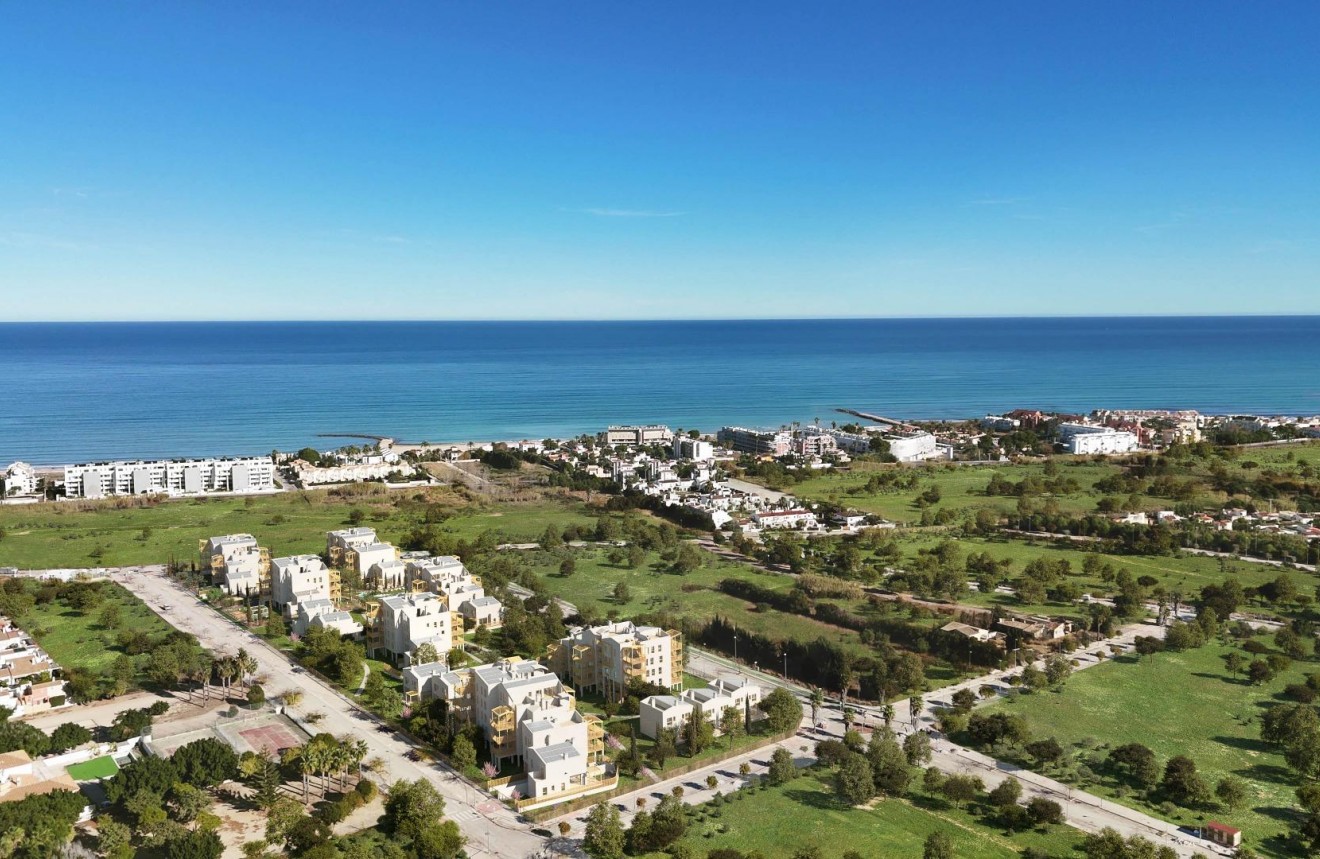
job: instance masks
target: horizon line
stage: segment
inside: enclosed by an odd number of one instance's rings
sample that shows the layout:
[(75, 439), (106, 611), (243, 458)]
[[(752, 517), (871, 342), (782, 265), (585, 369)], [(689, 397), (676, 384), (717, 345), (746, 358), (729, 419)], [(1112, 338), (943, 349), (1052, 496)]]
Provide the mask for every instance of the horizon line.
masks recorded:
[(460, 318), (409, 318), (389, 317), (348, 319), (332, 317), (316, 318), (261, 319), (241, 318), (223, 319), (207, 318), (109, 319), (46, 319), (0, 320), (0, 326), (27, 325), (134, 325), (157, 324), (224, 324), (239, 323), (257, 325), (341, 323), (347, 324), (449, 323), (454, 324), (597, 324), (678, 323), (910, 321), (1041, 320), (1126, 319), (1211, 319), (1268, 318), (1295, 319), (1320, 318), (1320, 310), (1312, 312), (1296, 313), (1269, 312), (1261, 313), (1191, 313), (1025, 314), (850, 316), (758, 316), (736, 317), (620, 317), (576, 318), (570, 317), (524, 318), (470, 317)]

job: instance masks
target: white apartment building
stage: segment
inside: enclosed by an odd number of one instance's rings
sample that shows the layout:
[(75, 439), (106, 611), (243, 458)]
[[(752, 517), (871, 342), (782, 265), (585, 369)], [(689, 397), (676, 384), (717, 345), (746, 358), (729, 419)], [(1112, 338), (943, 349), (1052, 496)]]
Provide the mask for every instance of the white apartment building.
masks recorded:
[(342, 569), (345, 564), (345, 557), (349, 550), (380, 543), (375, 530), (368, 527), (355, 527), (327, 532), (326, 555), (331, 566)]
[(763, 717), (757, 707), (764, 696), (764, 689), (743, 678), (717, 680), (708, 687), (685, 690), (680, 696), (666, 695), (649, 696), (640, 702), (640, 733), (644, 736), (654, 739), (663, 728), (681, 732), (694, 712), (700, 712), (704, 718), (714, 726), (717, 735), (721, 733), (720, 724), (726, 709), (733, 708), (747, 721)]
[(817, 518), (813, 512), (801, 509), (783, 511), (773, 510), (763, 510), (752, 513), (752, 518), (755, 525), (762, 530), (785, 529), (806, 529), (817, 528), (819, 524)]
[(380, 463), (368, 464), (362, 463), (344, 464), (326, 467), (317, 467), (299, 460), (294, 466), (294, 473), (299, 484), (305, 487), (310, 486), (380, 480), (401, 469), (397, 463)]
[(200, 551), (203, 561), (211, 570), (213, 581), (229, 595), (246, 595), (260, 592), (269, 575), (270, 560), (267, 550), (259, 546), (255, 537), (248, 534), (233, 534), (213, 537), (203, 542)]
[(476, 723), (486, 735), (492, 760), (498, 764), (508, 760), (520, 762), (527, 775), (521, 790), (530, 804), (549, 804), (564, 796), (579, 796), (611, 788), (617, 781), (605, 773), (604, 725), (593, 716), (577, 711), (575, 696), (554, 673), (538, 663), (512, 657), (491, 664), (445, 673), (432, 666), (415, 666), (404, 670), (405, 689), (422, 697), (441, 697), (449, 703), (451, 715)]
[(222, 492), (260, 492), (274, 490), (275, 467), (270, 457), (244, 457), (159, 461), (123, 461), (88, 463), (66, 466), (63, 472), (66, 497), (98, 498), (115, 495), (165, 494), (180, 495)]
[(271, 602), (274, 609), (281, 612), (288, 618), (293, 618), (298, 603), (315, 599), (333, 599), (332, 573), (317, 555), (300, 555), (273, 559), (271, 563)]
[(914, 462), (937, 458), (941, 455), (935, 436), (929, 432), (920, 431), (903, 435), (886, 435), (885, 440), (889, 443), (890, 453), (900, 462)]
[(461, 615), (448, 609), (443, 598), (435, 594), (422, 592), (380, 598), (370, 620), (367, 650), (369, 655), (385, 654), (397, 665), (406, 665), (412, 662), (415, 651), (424, 644), (432, 644), (443, 660), (449, 650), (462, 644), (463, 624)]
[(6, 617), (0, 615), (0, 705), (9, 709), (12, 717), (23, 716), (69, 703), (65, 689), (65, 682), (60, 676), (61, 668), (26, 632), (16, 626)]
[(835, 453), (838, 449), (838, 443), (832, 435), (819, 431), (805, 432), (793, 440), (792, 447), (793, 452), (800, 456), (809, 457), (818, 457)]
[(365, 579), (370, 569), (374, 566), (394, 561), (397, 557), (397, 552), (394, 546), (387, 543), (375, 542), (346, 549), (343, 554), (342, 568), (354, 570)]
[(363, 626), (355, 620), (349, 612), (337, 609), (333, 601), (327, 598), (313, 598), (297, 602), (292, 621), (292, 633), (302, 636), (309, 629), (315, 627), (333, 629), (341, 636), (356, 636), (362, 634)]
[(7, 467), (2, 477), (3, 487), (0, 497), (14, 497), (35, 495), (37, 491), (37, 480), (35, 472), (30, 464), (20, 461), (15, 461)]
[(1090, 455), (1099, 454), (1114, 454), (1132, 452), (1138, 448), (1138, 438), (1134, 433), (1116, 430), (1109, 427), (1088, 424), (1072, 423), (1064, 423), (1059, 425), (1059, 434), (1069, 453)]
[(768, 431), (751, 429), (742, 427), (724, 427), (716, 434), (719, 443), (736, 451), (759, 455), (782, 456), (786, 455), (792, 450), (792, 434), (785, 430), (774, 430)]
[(381, 592), (404, 590), (407, 584), (406, 564), (395, 557), (385, 561), (374, 564), (368, 569), (364, 577), (364, 581), (370, 589)]
[(640, 446), (654, 444), (669, 444), (673, 438), (673, 432), (669, 427), (661, 425), (636, 425), (616, 426), (612, 425), (599, 436), (600, 441), (608, 445), (629, 445)]
[(412, 559), (407, 562), (405, 578), (414, 592), (428, 591), (441, 597), (450, 611), (457, 612), (474, 627), (481, 626), (496, 628), (503, 624), (503, 606), (496, 598), (486, 596), (480, 580), (469, 572), (458, 557), (452, 556), (436, 556)]
[(698, 439), (693, 439), (682, 436), (675, 436), (673, 443), (672, 452), (675, 459), (704, 462), (714, 459), (714, 445), (709, 442)]
[(549, 646), (547, 662), (552, 671), (578, 689), (597, 689), (610, 700), (622, 700), (626, 695), (628, 683), (635, 680), (676, 690), (682, 687), (684, 664), (682, 634), (675, 630), (667, 630), (652, 626), (639, 626), (627, 620), (599, 626), (573, 628), (567, 637)]

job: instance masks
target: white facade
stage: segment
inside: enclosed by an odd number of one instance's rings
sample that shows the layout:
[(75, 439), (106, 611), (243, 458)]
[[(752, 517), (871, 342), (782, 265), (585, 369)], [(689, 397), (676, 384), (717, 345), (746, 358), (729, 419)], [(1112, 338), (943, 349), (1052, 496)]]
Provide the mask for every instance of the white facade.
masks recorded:
[(673, 434), (669, 427), (661, 425), (648, 425), (644, 426), (630, 425), (628, 426), (611, 426), (600, 436), (600, 440), (608, 445), (633, 445), (668, 444), (673, 438)]
[(788, 431), (782, 430), (765, 431), (740, 427), (723, 427), (717, 434), (717, 439), (720, 443), (737, 451), (760, 455), (783, 456), (790, 452), (792, 444), (792, 435)]
[(502, 625), (503, 615), (503, 605), (496, 599), (485, 595), (481, 582), (468, 571), (459, 558), (452, 556), (435, 556), (411, 559), (407, 562), (405, 580), (414, 591), (425, 590), (440, 596), (450, 611), (459, 613), (475, 626), (498, 627)]
[(397, 553), (394, 547), (387, 543), (371, 543), (351, 548), (345, 552), (343, 566), (354, 570), (364, 577), (374, 565), (387, 563), (396, 559)]
[(599, 689), (607, 698), (622, 699), (629, 682), (635, 680), (673, 689), (681, 688), (683, 677), (682, 639), (680, 633), (652, 626), (638, 626), (628, 620), (599, 626), (573, 628), (567, 637), (549, 646), (549, 661), (552, 669), (578, 689)]
[(1099, 454), (1112, 454), (1132, 452), (1138, 448), (1138, 438), (1134, 433), (1116, 430), (1108, 427), (1087, 424), (1065, 423), (1059, 426), (1059, 433), (1069, 453), (1090, 455)]
[(229, 595), (241, 595), (260, 591), (262, 579), (266, 571), (266, 555), (259, 546), (255, 537), (246, 533), (211, 537), (202, 549), (202, 554), (209, 562), (215, 582)]
[(665, 695), (649, 696), (640, 702), (640, 731), (642, 735), (654, 739), (662, 728), (681, 732), (694, 712), (699, 712), (714, 727), (716, 735), (721, 732), (720, 726), (726, 709), (733, 708), (745, 719), (760, 718), (758, 706), (765, 694), (762, 688), (744, 679), (718, 679), (708, 687), (685, 690), (680, 696)]
[(4, 488), (3, 497), (31, 496), (36, 494), (37, 488), (37, 479), (34, 469), (28, 463), (17, 461), (7, 467), (3, 476)]
[(889, 444), (891, 455), (900, 462), (908, 462), (921, 461), (940, 457), (940, 452), (934, 435), (927, 432), (917, 432), (907, 435), (886, 435), (885, 439)]
[(677, 459), (705, 462), (714, 459), (714, 446), (710, 442), (681, 436), (675, 436), (673, 444), (673, 456)]
[(407, 582), (406, 565), (400, 560), (392, 558), (388, 560), (372, 565), (364, 576), (364, 580), (369, 587), (377, 591), (395, 591), (404, 589)]
[(819, 524), (815, 514), (810, 511), (800, 509), (784, 511), (758, 511), (753, 514), (752, 518), (757, 527), (765, 530), (776, 529), (789, 529), (816, 528)]
[(363, 627), (346, 611), (338, 610), (330, 599), (312, 598), (297, 603), (292, 623), (292, 630), (295, 635), (304, 635), (309, 628), (318, 627), (332, 629), (342, 636), (356, 636), (362, 633)]
[(258, 492), (274, 490), (275, 467), (269, 457), (231, 458), (160, 461), (121, 461), (79, 464), (64, 467), (64, 480), (66, 497), (98, 498), (115, 495), (165, 494), (181, 495), (222, 492)]
[(379, 638), (373, 650), (384, 650), (396, 664), (405, 664), (422, 644), (432, 644), (442, 659), (452, 647), (455, 639), (455, 624), (461, 636), (461, 618), (449, 611), (442, 597), (429, 593), (413, 593), (405, 595), (384, 597), (379, 600), (380, 608), (376, 621), (379, 628)]
[(301, 461), (295, 464), (295, 475), (300, 485), (307, 486), (356, 482), (371, 480), (382, 480), (392, 473), (401, 470), (400, 466), (394, 463), (356, 464), (346, 464), (327, 467), (316, 467)]
[(276, 610), (281, 611), (288, 617), (293, 618), (298, 602), (316, 599), (331, 599), (331, 572), (317, 555), (301, 555), (274, 559), (271, 562), (271, 601)]

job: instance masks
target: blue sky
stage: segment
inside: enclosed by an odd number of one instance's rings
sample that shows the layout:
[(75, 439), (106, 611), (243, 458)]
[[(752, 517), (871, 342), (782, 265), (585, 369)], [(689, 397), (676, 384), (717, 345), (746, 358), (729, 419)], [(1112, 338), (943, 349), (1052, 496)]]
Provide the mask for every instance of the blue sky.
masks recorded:
[(1047, 3), (336, 3), (8, 4), (0, 45), (0, 319), (623, 318), (1258, 313), (1320, 313), (1320, 5), (1313, 2)]

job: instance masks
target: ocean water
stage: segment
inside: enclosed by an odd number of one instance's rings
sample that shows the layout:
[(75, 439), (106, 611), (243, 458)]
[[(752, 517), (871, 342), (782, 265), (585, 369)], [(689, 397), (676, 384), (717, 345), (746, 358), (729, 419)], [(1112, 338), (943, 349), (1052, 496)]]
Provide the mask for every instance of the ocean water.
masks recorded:
[(540, 438), (597, 431), (610, 423), (654, 422), (709, 431), (728, 423), (771, 427), (797, 420), (848, 421), (834, 409), (845, 407), (901, 418), (962, 418), (1021, 407), (1085, 411), (1100, 407), (1137, 407), (1304, 414), (1320, 413), (1320, 317), (981, 319), (539, 323), (439, 322), (0, 324), (0, 464), (19, 458), (45, 465), (106, 458), (244, 454), (349, 443), (318, 434), (367, 433), (414, 441)]

